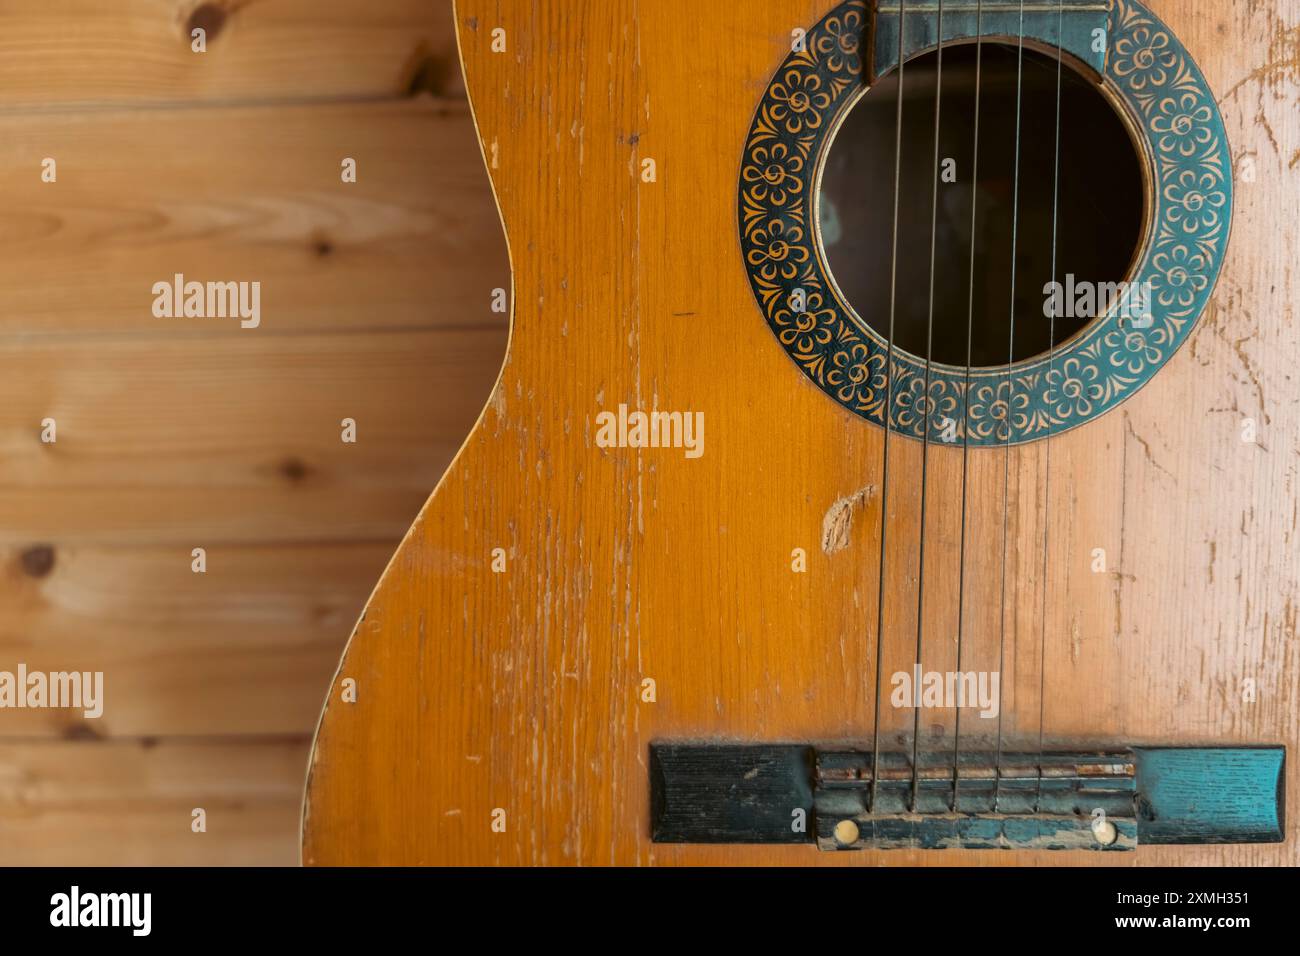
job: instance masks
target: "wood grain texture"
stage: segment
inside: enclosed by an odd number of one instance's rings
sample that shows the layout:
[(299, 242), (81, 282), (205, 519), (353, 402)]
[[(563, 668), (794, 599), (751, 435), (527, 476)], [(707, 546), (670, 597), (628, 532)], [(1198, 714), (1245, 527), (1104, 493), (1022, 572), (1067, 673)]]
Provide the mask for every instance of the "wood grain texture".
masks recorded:
[[(301, 769), (306, 747), (305, 740), (268, 738), (260, 740), (89, 742), (0, 742), (0, 865), (103, 866), (144, 865), (281, 865), (292, 859), (301, 792)], [(205, 809), (207, 832), (196, 833), (190, 828), (194, 808)]]
[[(397, 539), (418, 508), (430, 480), (451, 457), (473, 421), (499, 363), (500, 331), (490, 330), (272, 336), (248, 329), (241, 336), (113, 338), (70, 343), (58, 338), (0, 341), (0, 363), (23, 372), (0, 383), (0, 427), (5, 455), (0, 469), (2, 541), (15, 544), (68, 541), (176, 545), (187, 554), (192, 547), (239, 543)], [(57, 422), (58, 442), (42, 443), (40, 422), (49, 416)], [(357, 422), (356, 443), (341, 441), (344, 418)]]
[(31, 670), (77, 669), (104, 672), (104, 715), (87, 721), (78, 710), (9, 710), (0, 723), (0, 738), (166, 736), (305, 734), (319, 718), (322, 688), (330, 679), (340, 644), (393, 551), (389, 538), (374, 541), (213, 545), (207, 549), (207, 573), (193, 574), (189, 548), (182, 545), (107, 547), (77, 541), (68, 545), (0, 549), (0, 585), (7, 605), (0, 626), (0, 668), (10, 669), (20, 660)]
[[(0, 8), (0, 107), (38, 111), (67, 107), (136, 107), (167, 103), (201, 104), (245, 101), (328, 100), (401, 96), (414, 86), (454, 94), (462, 88), (455, 60), (455, 44), (445, 0), (385, 0), (381, 5), (358, 0), (71, 0), (53, 4), (40, 0), (7, 0)], [(192, 30), (198, 26), (207, 31), (207, 53), (192, 52)]]
[[(0, 11), (0, 403), (0, 668), (103, 669), (106, 714), (90, 721), (68, 711), (0, 710), (0, 864), (296, 863), (305, 746), (343, 642), (384, 564), (483, 405), (504, 353), (506, 318), (490, 311), (491, 291), (510, 284), (506, 250), (460, 80), (449, 4), (435, 0), (114, 0), (4, 0)], [(153, 317), (151, 287), (180, 271), (191, 279), (262, 282), (262, 327)], [(186, 30), (194, 22), (210, 30), (207, 54), (192, 54)], [(191, 807), (210, 809), (209, 833), (189, 833)], [(340, 442), (340, 418), (358, 419), (358, 443)], [(358, 159), (358, 182), (340, 183), (342, 157)], [(58, 443), (39, 442), (40, 420), (57, 419)], [(207, 574), (190, 572), (191, 548), (207, 548)], [(40, 181), (44, 157), (58, 161), (58, 183)]]
[[(490, 311), (492, 290), (510, 283), (499, 233), (491, 230), (492, 199), (465, 104), (425, 97), (382, 103), (334, 103), (299, 106), (88, 112), (39, 116), (0, 113), (0, 187), (8, 200), (0, 232), (0, 332), (186, 336), (407, 328), (504, 327), (504, 316)], [(263, 326), (246, 331), (233, 322), (161, 321), (151, 313), (153, 284), (179, 273), (198, 281), (261, 281)], [(357, 160), (357, 183), (340, 183), (341, 161), (347, 156)], [(46, 156), (57, 160), (58, 182), (41, 182), (41, 162)], [(87, 292), (94, 292), (94, 308), (87, 308)]]
[[(1100, 864), (1099, 854), (994, 851), (819, 853), (807, 847), (654, 846), (648, 835), (647, 747), (653, 739), (871, 745), (883, 434), (835, 406), (781, 353), (753, 300), (738, 251), (735, 205), (739, 153), (758, 97), (788, 49), (791, 28), (814, 23), (832, 3), (773, 0), (727, 5), (462, 0), (456, 9), (469, 90), (512, 252), (516, 295), (507, 367), (484, 417), (405, 540), (355, 632), (338, 674), (357, 681), (357, 703), (342, 703), (337, 682), (316, 738), (303, 852), (307, 863), (756, 864)], [(1293, 309), (1300, 282), (1280, 226), (1300, 216), (1298, 20), (1295, 3), (1151, 0), (1220, 95), (1235, 159), (1253, 156), (1257, 176), (1239, 183), (1233, 239), (1214, 300), (1192, 340), (1147, 387), (1114, 412), (1051, 441), (1012, 449), (1008, 483), (1000, 450), (971, 455), (962, 669), (998, 670), (1002, 593), (1007, 594), (1003, 713), (1008, 746), (1273, 743), (1300, 741), (1296, 550), (1300, 410), (1293, 379), (1300, 339)], [(916, 635), (921, 445), (898, 439), (891, 444), (882, 675), (912, 668)], [(955, 670), (961, 452), (931, 448), (925, 557), (925, 668)], [(691, 461), (679, 451), (602, 449), (593, 444), (595, 414), (619, 405), (706, 413), (706, 454)], [(1141, 848), (1112, 864), (1297, 863), (1295, 813), (1284, 845)], [(883, 707), (882, 745), (909, 747), (913, 712)], [(926, 711), (921, 746), (952, 747), (953, 711)], [(490, 52), (490, 30), (507, 29), (511, 55)], [(809, 551), (808, 573), (790, 573), (794, 547)], [(657, 160), (658, 183), (640, 183), (641, 159)], [(1239, 438), (1246, 417), (1261, 426), (1258, 445)], [(964, 720), (965, 747), (992, 735)], [(507, 550), (508, 572), (492, 573), (491, 549)], [(1107, 573), (1091, 572), (1093, 548), (1107, 550)], [(657, 702), (641, 702), (644, 677), (657, 681)], [(506, 810), (506, 832), (492, 830), (493, 810)], [(1254, 680), (1258, 697), (1244, 701), (1242, 680)], [(683, 23), (693, 35), (727, 42), (683, 42)], [(1292, 760), (1287, 799), (1300, 796)]]

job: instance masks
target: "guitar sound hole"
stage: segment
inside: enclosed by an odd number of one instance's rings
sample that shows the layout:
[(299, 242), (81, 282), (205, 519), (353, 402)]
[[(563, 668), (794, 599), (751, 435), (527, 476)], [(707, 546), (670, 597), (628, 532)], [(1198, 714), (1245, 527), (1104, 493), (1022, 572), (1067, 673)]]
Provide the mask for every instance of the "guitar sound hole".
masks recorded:
[[(1091, 314), (1057, 316), (1053, 325), (1045, 315), (1045, 285), (1052, 281), (1053, 203), (1057, 84), (1057, 58), (1025, 48), (1022, 87), (1018, 214), (1013, 217), (1015, 197), (1017, 46), (982, 43), (978, 172), (975, 163), (976, 46), (971, 42), (943, 49), (937, 209), (933, 232), (935, 243), (932, 361), (961, 367), (967, 365), (967, 317), (973, 292), (970, 366), (993, 367), (1045, 354), (1078, 333), (1096, 317)], [(1116, 283), (1126, 280), (1143, 232), (1146, 199), (1141, 160), (1127, 127), (1107, 97), (1067, 62), (1061, 70), (1059, 188), (1056, 205), (1056, 281)], [(819, 200), (822, 245), (828, 266), (848, 305), (883, 338), (889, 329), (896, 115), (899, 87), (896, 70), (863, 95), (845, 117), (826, 158)], [(906, 61), (904, 79), (894, 345), (922, 359), (926, 358), (930, 295), (931, 194), (935, 176), (934, 117), (938, 56), (932, 52)], [(973, 271), (971, 267), (971, 202), (976, 202)], [(1012, 274), (1013, 218), (1015, 222), (1014, 339)]]

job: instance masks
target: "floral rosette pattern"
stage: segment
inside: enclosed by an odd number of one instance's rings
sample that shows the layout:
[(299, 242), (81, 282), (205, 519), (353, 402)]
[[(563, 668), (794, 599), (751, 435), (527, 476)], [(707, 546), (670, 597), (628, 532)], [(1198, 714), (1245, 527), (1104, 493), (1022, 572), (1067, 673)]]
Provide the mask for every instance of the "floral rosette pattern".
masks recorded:
[(739, 182), (739, 223), (742, 254), (756, 299), (780, 345), (817, 386), (845, 408), (881, 426), (889, 392), (889, 429), (920, 439), (928, 426), (933, 441), (948, 431), (976, 446), (1035, 441), (1074, 427), (1105, 413), (1145, 384), (1185, 341), (1213, 290), (1228, 238), (1232, 201), (1231, 155), (1217, 105), (1196, 65), (1170, 30), (1136, 0), (1110, 0), (1104, 79), (1127, 108), (1144, 142), (1151, 187), (1150, 226), (1132, 282), (1151, 284), (1151, 322), (1144, 328), (1112, 311), (1051, 352), (1010, 366), (968, 369), (931, 364), (929, 395), (925, 395), (925, 360), (895, 348), (888, 364), (888, 342), (840, 298), (817, 242), (815, 190), (818, 165), (837, 119), (862, 89), (868, 10), (863, 0), (847, 0), (806, 33), (802, 49), (789, 55), (775, 74), (758, 107), (744, 149)]

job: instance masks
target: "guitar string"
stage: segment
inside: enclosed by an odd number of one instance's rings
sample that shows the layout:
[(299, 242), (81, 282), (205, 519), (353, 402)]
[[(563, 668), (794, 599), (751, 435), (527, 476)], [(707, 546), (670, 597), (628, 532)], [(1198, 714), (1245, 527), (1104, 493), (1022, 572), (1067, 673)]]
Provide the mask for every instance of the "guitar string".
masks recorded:
[[(982, 0), (978, 1), (976, 16), (976, 57), (973, 158), (972, 162), (971, 213), (968, 308), (966, 341), (965, 377), (963, 395), (963, 425), (958, 594), (956, 668), (959, 678), (962, 672), (964, 624), (963, 620), (966, 547), (969, 450), (969, 401), (972, 354), (974, 286), (976, 251), (976, 228), (978, 171), (982, 65)], [(959, 767), (961, 716), (961, 707), (957, 707), (955, 717), (951, 808), (955, 814), (959, 807)]]
[(930, 390), (933, 329), (940, 139), (943, 50), (943, 0), (939, 0), (936, 27), (938, 40), (937, 45), (936, 84), (934, 109), (932, 205), (929, 288), (924, 386), (920, 399), (922, 436), (921, 492), (919, 523), (917, 610), (913, 695), (914, 713), (912, 745), (910, 811), (916, 813), (918, 806), (920, 776), (919, 772), (921, 705), (917, 678), (922, 672), (926, 516), (927, 516), (929, 441), (931, 425)]
[[(1051, 430), (1044, 440), (1043, 554), (1040, 580), (1043, 593), (1040, 641), (1039, 735), (1038, 783), (1035, 801), (1035, 813), (1039, 812), (1043, 789), (1046, 647), (1050, 516)], [(1058, 0), (1058, 15), (1055, 134), (1053, 182), (1051, 257), (1049, 281), (1056, 282), (1059, 197), (1062, 68), (1063, 58), (1061, 44), (1063, 40), (1063, 0)], [(1052, 308), (1049, 317), (1048, 375), (1046, 384), (1050, 387), (1054, 370), (1054, 338), (1056, 310)]]
[(1004, 457), (1004, 481), (1002, 501), (1002, 540), (1000, 608), (998, 720), (994, 773), (995, 782), (992, 811), (997, 812), (1001, 794), (1002, 779), (1003, 713), (1002, 700), (1005, 681), (1001, 679), (1005, 665), (1007, 554), (1008, 546), (1009, 482), (1011, 452), (1012, 414), (1012, 370), (1014, 355), (1016, 258), (1018, 245), (1018, 224), (1024, 31), (1024, 0), (1019, 1), (1019, 15), (1017, 66), (1015, 139), (1010, 276), (1010, 300), (1006, 394), (1003, 401)]
[(872, 770), (868, 811), (874, 813), (877, 805), (880, 764), (881, 671), (883, 663), (885, 570), (887, 532), (888, 480), (892, 401), (893, 342), (895, 326), (898, 234), (901, 164), (904, 68), (905, 0), (899, 0), (898, 87), (896, 111), (896, 134), (892, 232), (891, 236), (890, 301), (885, 372), (885, 400), (882, 417), (884, 425), (881, 486), (879, 576), (877, 602), (877, 627)]

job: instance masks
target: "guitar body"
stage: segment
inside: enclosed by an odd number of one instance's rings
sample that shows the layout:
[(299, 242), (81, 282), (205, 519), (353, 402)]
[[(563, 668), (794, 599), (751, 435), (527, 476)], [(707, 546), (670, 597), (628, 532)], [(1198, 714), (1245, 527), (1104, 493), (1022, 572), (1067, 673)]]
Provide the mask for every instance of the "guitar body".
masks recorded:
[[(838, 0), (655, 1), (456, 0), (456, 19), (467, 85), (514, 267), (512, 333), (500, 379), (477, 425), (406, 536), (351, 638), (321, 719), (305, 797), (303, 859), (306, 864), (557, 865), (1296, 864), (1295, 823), (1282, 842), (1140, 847), (1124, 855), (1077, 850), (872, 848), (829, 854), (808, 843), (655, 842), (650, 747), (660, 741), (724, 744), (790, 743), (906, 753), (978, 746), (1025, 752), (1143, 746), (1294, 745), (1300, 737), (1298, 521), (1300, 276), (1288, 227), (1300, 220), (1300, 60), (1296, 4), (1148, 0), (1147, 6), (1180, 40), (1217, 100), (1236, 184), (1216, 282), (1182, 342), (1147, 382), (1110, 408), (1041, 439), (970, 446), (892, 433), (843, 405), (787, 355), (756, 296), (754, 267), (745, 254), (741, 168), (763, 96), (791, 51), (791, 30), (820, 23)], [(922, 671), (1000, 673), (999, 726), (957, 706), (892, 707), (893, 674), (913, 674), (920, 631)], [(702, 447), (605, 447), (600, 415), (620, 408), (703, 413)], [(493, 52), (494, 29), (505, 28), (506, 52)]]

